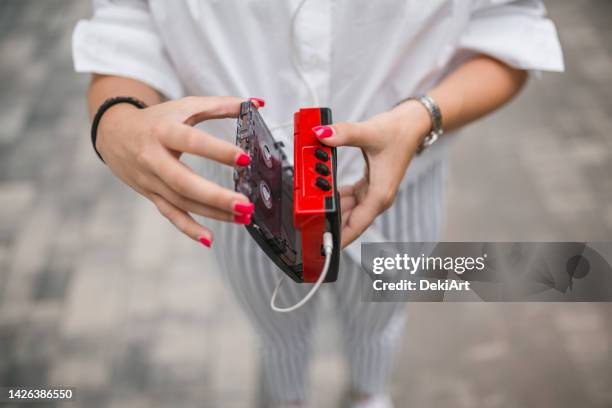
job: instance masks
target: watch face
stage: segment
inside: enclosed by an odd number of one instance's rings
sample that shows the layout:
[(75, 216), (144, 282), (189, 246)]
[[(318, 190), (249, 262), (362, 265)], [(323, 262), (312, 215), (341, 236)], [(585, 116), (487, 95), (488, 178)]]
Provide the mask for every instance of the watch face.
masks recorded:
[(251, 225), (247, 227), (258, 243), (275, 262), (285, 271), (289, 269), (294, 273), (299, 273), (301, 269), (299, 231), (294, 228), (293, 219), (293, 169), (287, 161), (281, 144), (276, 141), (267, 127), (255, 106), (248, 101), (242, 104), (238, 124), (236, 142), (251, 158), (249, 166), (235, 169), (235, 189), (248, 197), (255, 206)]

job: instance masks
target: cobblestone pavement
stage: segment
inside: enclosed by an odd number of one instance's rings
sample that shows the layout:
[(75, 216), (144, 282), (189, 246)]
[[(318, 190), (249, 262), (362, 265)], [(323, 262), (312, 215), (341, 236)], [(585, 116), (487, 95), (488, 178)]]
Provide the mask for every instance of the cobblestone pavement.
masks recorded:
[[(258, 385), (256, 338), (219, 279), (214, 261), (205, 250), (181, 237), (150, 206), (112, 178), (91, 152), (83, 97), (87, 79), (72, 73), (69, 43), (75, 20), (89, 13), (89, 2), (72, 0), (2, 0), (0, 14), (0, 385), (30, 385), (53, 384), (77, 387), (80, 407), (251, 407)], [(612, 236), (612, 47), (612, 3), (607, 0), (555, 0), (547, 3), (560, 28), (569, 70), (565, 75), (544, 75), (543, 80), (534, 80), (520, 98), (504, 110), (469, 128), (456, 144), (452, 161), (446, 237), (452, 240), (609, 240)], [(602, 304), (418, 304), (409, 306), (409, 325), (390, 390), (399, 407), (612, 407), (612, 307)], [(333, 407), (345, 392), (346, 372), (333, 319), (326, 317), (318, 324), (312, 375), (315, 407)]]

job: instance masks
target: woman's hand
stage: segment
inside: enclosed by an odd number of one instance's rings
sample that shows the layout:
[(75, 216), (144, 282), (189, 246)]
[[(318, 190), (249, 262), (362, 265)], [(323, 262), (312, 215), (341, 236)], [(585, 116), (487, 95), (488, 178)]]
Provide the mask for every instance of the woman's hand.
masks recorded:
[[(387, 112), (360, 123), (342, 123), (327, 127), (321, 127), (313, 129), (323, 143), (332, 146), (350, 145), (360, 147), (368, 165), (364, 178), (353, 186), (340, 189), (342, 209), (347, 213), (343, 216), (342, 247), (346, 246), (355, 239), (370, 225), (377, 215), (392, 205), (400, 183), (411, 159), (432, 125), (428, 111), (418, 101), (408, 101)], [(527, 75), (525, 71), (511, 67), (491, 57), (480, 55), (468, 60), (442, 80), (437, 86), (428, 93), (438, 104), (442, 112), (445, 132), (452, 131), (485, 115), (502, 106), (517, 94), (526, 82)]]
[(364, 122), (350, 123), (340, 123), (328, 126), (316, 126), (313, 130), (321, 142), (330, 146), (353, 146), (361, 148), (367, 165), (363, 178), (354, 185), (340, 187), (342, 215), (342, 247), (345, 247), (362, 234), (378, 215), (390, 207), (393, 203), (401, 181), (412, 158), (431, 127), (431, 120), (428, 112), (418, 101), (408, 101), (387, 112), (375, 116)]
[[(220, 186), (199, 176), (178, 158), (184, 153), (194, 154), (227, 166), (244, 166), (249, 164), (251, 158), (235, 145), (222, 140), (193, 127), (197, 123), (211, 119), (237, 117), (242, 99), (231, 97), (188, 97), (179, 100), (162, 103), (143, 109), (138, 109), (128, 104), (119, 104), (109, 109), (102, 118), (99, 126), (96, 147), (114, 174), (138, 192), (153, 202), (161, 214), (169, 220), (183, 233), (207, 246), (212, 244), (213, 237), (212, 232), (195, 221), (190, 213), (229, 222), (249, 224), (254, 207), (246, 196)], [(263, 100), (251, 99), (259, 106), (263, 106)]]

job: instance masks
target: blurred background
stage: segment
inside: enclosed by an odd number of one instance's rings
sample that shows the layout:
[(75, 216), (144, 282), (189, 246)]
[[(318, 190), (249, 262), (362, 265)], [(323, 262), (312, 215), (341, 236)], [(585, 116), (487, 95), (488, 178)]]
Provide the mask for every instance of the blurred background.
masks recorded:
[[(92, 152), (84, 98), (88, 78), (73, 73), (70, 52), (71, 32), (77, 20), (91, 15), (88, 0), (1, 0), (0, 5), (0, 386), (49, 384), (76, 387), (79, 402), (68, 406), (95, 407), (253, 407), (259, 385), (257, 346), (253, 332), (219, 279), (217, 267), (206, 250), (177, 233), (149, 203), (115, 180)], [(556, 0), (545, 2), (559, 29), (568, 67), (565, 74), (546, 74), (539, 80), (532, 80), (525, 92), (506, 109), (467, 129), (454, 146), (448, 199), (446, 239), (451, 240), (558, 240), (611, 241), (612, 225), (612, 2), (608, 0)], [(409, 323), (390, 392), (399, 407), (612, 407), (612, 305), (606, 304), (409, 304)], [(346, 367), (340, 349), (335, 321), (324, 303), (316, 332), (316, 356), (312, 365), (313, 407), (334, 407), (346, 390)]]

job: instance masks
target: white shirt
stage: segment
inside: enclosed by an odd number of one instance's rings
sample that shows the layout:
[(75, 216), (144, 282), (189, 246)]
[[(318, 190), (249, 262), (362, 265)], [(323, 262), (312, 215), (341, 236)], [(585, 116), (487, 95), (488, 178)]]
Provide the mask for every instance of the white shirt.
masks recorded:
[[(72, 37), (75, 71), (118, 75), (134, 78), (151, 85), (169, 98), (178, 98), (185, 95), (229, 95), (264, 98), (268, 104), (261, 112), (280, 140), (292, 151), (291, 118), (297, 108), (316, 105), (331, 107), (334, 121), (357, 121), (389, 109), (403, 98), (428, 91), (461, 60), (474, 53), (485, 53), (521, 69), (560, 71), (564, 70), (562, 53), (554, 25), (547, 17), (541, 0), (306, 0), (298, 10), (299, 0), (94, 0), (95, 13), (92, 19), (79, 22)], [(339, 153), (339, 174), (341, 184), (359, 179), (363, 173), (363, 158), (356, 148), (342, 148)], [(448, 137), (412, 161), (405, 178), (404, 186), (431, 164), (444, 159)], [(206, 124), (216, 136), (234, 141), (235, 124)], [(218, 166), (208, 167), (216, 181), (231, 180)]]

